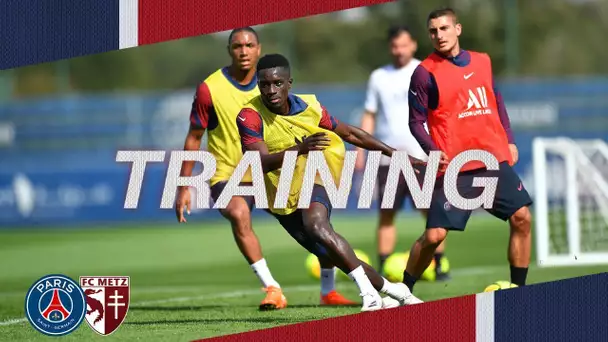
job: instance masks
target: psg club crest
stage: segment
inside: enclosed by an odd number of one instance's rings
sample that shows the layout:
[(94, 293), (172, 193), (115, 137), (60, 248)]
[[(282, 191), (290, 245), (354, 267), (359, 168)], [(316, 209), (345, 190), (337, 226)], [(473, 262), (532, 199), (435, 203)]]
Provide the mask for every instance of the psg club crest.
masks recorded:
[(26, 295), (25, 308), (27, 318), (33, 327), (41, 333), (52, 336), (60, 336), (68, 334), (74, 331), (84, 320), (86, 308), (86, 302), (84, 294), (78, 283), (65, 275), (56, 274), (45, 276), (36, 281), (30, 288)]
[(128, 311), (130, 300), (130, 278), (127, 276), (80, 276), (80, 285), (86, 297), (86, 321), (93, 330), (101, 335), (107, 335), (111, 334), (118, 329), (125, 319)]

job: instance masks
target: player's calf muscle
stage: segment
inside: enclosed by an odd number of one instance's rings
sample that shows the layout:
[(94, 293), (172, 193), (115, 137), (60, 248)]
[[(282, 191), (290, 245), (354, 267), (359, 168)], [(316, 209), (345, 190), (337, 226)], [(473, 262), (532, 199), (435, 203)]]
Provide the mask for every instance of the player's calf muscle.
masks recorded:
[(358, 266), (358, 260), (347, 241), (333, 230), (330, 224), (327, 215), (326, 209), (320, 205), (313, 203), (310, 209), (306, 210), (304, 216), (304, 227), (306, 234), (326, 248), (328, 253), (334, 264), (346, 273)]
[(511, 234), (509, 244), (508, 258), (511, 265), (518, 267), (528, 267), (530, 259), (531, 247), (531, 214), (528, 207), (523, 207), (510, 217)]

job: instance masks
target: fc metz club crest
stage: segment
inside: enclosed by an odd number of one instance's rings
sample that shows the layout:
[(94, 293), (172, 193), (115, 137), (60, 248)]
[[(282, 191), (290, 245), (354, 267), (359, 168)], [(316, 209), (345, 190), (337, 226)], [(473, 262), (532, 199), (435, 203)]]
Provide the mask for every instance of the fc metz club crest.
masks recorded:
[(86, 297), (87, 308), (86, 313), (86, 321), (93, 330), (102, 335), (108, 335), (116, 331), (125, 319), (129, 308), (130, 292), (130, 278), (127, 276), (118, 276), (114, 277), (108, 276), (82, 276), (80, 279), (80, 285)]

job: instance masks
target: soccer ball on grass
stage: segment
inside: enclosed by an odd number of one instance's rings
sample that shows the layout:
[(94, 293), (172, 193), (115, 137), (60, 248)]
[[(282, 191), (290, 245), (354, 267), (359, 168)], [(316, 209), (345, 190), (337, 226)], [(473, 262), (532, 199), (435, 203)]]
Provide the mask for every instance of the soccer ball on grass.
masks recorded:
[[(388, 257), (385, 262), (383, 272), (388, 280), (392, 282), (403, 282), (403, 273), (407, 265), (409, 257), (409, 252), (402, 252), (400, 253), (395, 253)], [(435, 269), (436, 265), (434, 259), (427, 269), (423, 273), (420, 278), (420, 280), (429, 281), (436, 281), (436, 276)], [(441, 260), (441, 265), (443, 272), (449, 272), (449, 260), (444, 256)]]
[(496, 281), (496, 282), (487, 286), (484, 290), (484, 292), (491, 292), (499, 290), (503, 290), (511, 288), (517, 288), (518, 286), (508, 281)]
[[(316, 279), (320, 279), (320, 265), (317, 256), (311, 253), (306, 257), (306, 268), (308, 273), (312, 278)], [(367, 254), (360, 250), (356, 249), (354, 251), (357, 257), (361, 260), (370, 265), (370, 260)], [(345, 273), (338, 269), (340, 276), (344, 279), (349, 279)]]

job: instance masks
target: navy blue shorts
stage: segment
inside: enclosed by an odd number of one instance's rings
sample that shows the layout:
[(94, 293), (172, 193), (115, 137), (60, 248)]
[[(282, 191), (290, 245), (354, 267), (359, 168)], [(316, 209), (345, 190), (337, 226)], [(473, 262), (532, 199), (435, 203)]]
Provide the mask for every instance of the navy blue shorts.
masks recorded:
[[(210, 187), (211, 197), (215, 203), (218, 199), (227, 184), (227, 181), (223, 181), (217, 183)], [(255, 201), (253, 196), (238, 196), (243, 198), (246, 202), (248, 206), (250, 211), (253, 209)], [(244, 182), (242, 182), (241, 185), (252, 185), (252, 183)]]
[[(398, 181), (393, 207), (392, 209), (381, 209), (384, 210), (398, 210), (402, 208), (406, 200), (412, 196), (403, 174), (401, 174)], [(389, 165), (380, 165), (378, 172), (377, 180), (378, 182), (378, 208), (382, 208), (381, 207), (385, 192), (389, 169)], [(416, 174), (417, 180), (420, 188), (423, 185), (426, 167), (420, 165), (415, 165), (414, 168), (421, 172)]]
[[(304, 217), (306, 209), (299, 209), (288, 215), (279, 215), (272, 213), (272, 214), (279, 222), (284, 229), (303, 247), (311, 253), (321, 257), (327, 256), (326, 250), (307, 230), (305, 226)], [(328, 196), (324, 187), (320, 185), (314, 184), (311, 201), (323, 204), (327, 209), (327, 220), (330, 221), (332, 206)]]
[[(491, 209), (486, 209), (487, 212), (500, 219), (506, 221), (517, 211), (523, 207), (532, 205), (532, 200), (519, 177), (507, 162), (502, 162), (497, 171), (491, 171), (484, 168), (460, 173), (458, 177), (457, 184), (458, 189), (461, 196), (469, 199), (478, 197), (483, 191), (484, 187), (473, 187), (472, 182), (475, 177), (498, 177), (498, 183), (494, 202)], [(464, 231), (467, 223), (471, 215), (472, 211), (459, 209), (449, 204), (444, 194), (443, 176), (437, 179), (435, 188), (428, 215), (426, 228), (444, 228), (450, 230)]]

